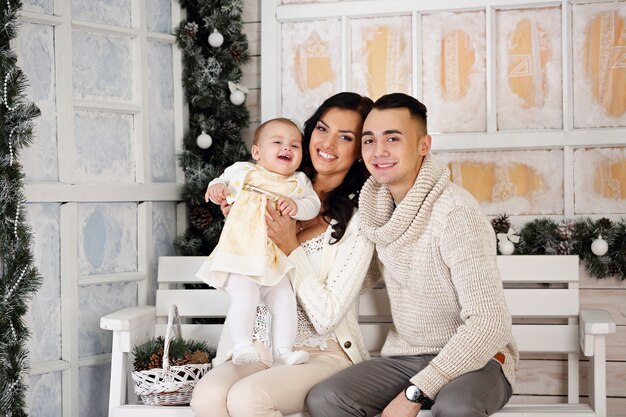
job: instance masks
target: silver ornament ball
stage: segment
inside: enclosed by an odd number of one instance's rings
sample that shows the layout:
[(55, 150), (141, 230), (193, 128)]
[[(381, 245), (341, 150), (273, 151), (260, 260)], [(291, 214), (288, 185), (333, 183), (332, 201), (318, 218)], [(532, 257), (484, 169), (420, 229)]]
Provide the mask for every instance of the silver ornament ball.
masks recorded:
[(504, 255), (511, 255), (514, 253), (515, 247), (512, 241), (506, 240), (507, 241), (499, 242), (498, 244), (498, 248), (501, 254)]
[(212, 137), (209, 135), (204, 131), (202, 131), (202, 132), (197, 138), (197, 146), (202, 149), (208, 149), (212, 144)]
[(242, 90), (237, 90), (230, 94), (230, 101), (235, 105), (240, 105), (244, 103), (245, 101), (245, 94)]
[(214, 29), (212, 33), (209, 35), (208, 39), (209, 45), (215, 48), (219, 47), (223, 44), (224, 40), (224, 38), (222, 34), (216, 29)]
[(591, 245), (591, 249), (593, 253), (597, 256), (601, 256), (605, 255), (608, 251), (608, 245), (607, 241), (602, 238), (602, 236), (600, 236), (594, 240)]

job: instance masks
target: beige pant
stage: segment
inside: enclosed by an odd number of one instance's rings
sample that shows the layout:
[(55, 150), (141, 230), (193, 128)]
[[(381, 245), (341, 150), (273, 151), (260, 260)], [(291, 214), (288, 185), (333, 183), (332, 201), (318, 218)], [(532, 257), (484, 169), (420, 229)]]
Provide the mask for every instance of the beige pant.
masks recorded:
[(272, 367), (269, 359), (269, 349), (256, 342), (262, 358), (260, 363), (240, 366), (236, 366), (230, 361), (220, 364), (207, 373), (197, 384), (192, 394), (191, 405), (197, 417), (276, 417), (305, 411), (305, 399), (311, 387), (319, 382), (351, 365), (351, 361), (336, 342), (329, 341), (327, 349), (323, 351), (318, 348), (298, 348), (309, 352), (310, 358), (306, 364), (296, 365), (288, 365)]

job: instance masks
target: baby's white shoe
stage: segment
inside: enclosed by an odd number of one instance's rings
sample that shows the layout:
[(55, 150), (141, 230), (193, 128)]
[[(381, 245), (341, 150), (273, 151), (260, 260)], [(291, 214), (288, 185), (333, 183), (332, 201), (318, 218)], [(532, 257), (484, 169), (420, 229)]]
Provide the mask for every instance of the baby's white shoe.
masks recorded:
[(289, 348), (278, 348), (275, 352), (275, 363), (276, 359), (280, 362), (284, 364), (291, 365), (303, 364), (309, 361), (309, 353), (305, 351), (295, 351)]
[(234, 365), (244, 365), (254, 363), (260, 360), (259, 354), (251, 341), (245, 341), (247, 342), (242, 342), (235, 345), (232, 350), (232, 361)]

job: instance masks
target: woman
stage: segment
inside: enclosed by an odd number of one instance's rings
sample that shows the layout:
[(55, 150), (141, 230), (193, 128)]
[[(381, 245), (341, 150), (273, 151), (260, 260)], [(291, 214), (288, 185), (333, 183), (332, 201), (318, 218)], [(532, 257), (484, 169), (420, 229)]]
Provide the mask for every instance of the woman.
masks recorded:
[[(266, 311), (260, 307), (255, 330), (257, 348), (262, 352), (262, 361), (253, 364), (236, 366), (229, 360), (216, 366), (197, 384), (190, 404), (198, 417), (223, 417), (280, 416), (304, 411), (306, 394), (314, 384), (345, 368), (369, 357), (359, 330), (356, 303), (361, 287), (372, 284), (377, 278), (375, 273), (356, 266), (363, 257), (372, 257), (373, 247), (360, 233), (355, 209), (358, 199), (357, 195), (367, 176), (363, 163), (359, 160), (361, 132), (363, 121), (371, 109), (372, 100), (354, 93), (339, 93), (327, 99), (305, 123), (303, 145), (303, 162), (300, 169), (308, 175), (322, 203), (320, 214), (310, 221), (296, 222), (286, 216), (282, 216), (268, 204), (268, 235), (296, 266), (295, 277), (292, 282), (299, 306), (297, 348), (309, 352), (309, 362), (301, 365), (272, 367), (270, 350), (264, 342), (270, 339), (267, 333), (270, 326)], [(223, 331), (217, 356), (227, 351), (230, 337)]]

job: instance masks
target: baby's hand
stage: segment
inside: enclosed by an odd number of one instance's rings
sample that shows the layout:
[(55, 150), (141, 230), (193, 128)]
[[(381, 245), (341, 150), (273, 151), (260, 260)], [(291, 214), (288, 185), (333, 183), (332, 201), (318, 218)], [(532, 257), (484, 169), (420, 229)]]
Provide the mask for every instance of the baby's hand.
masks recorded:
[(205, 202), (211, 201), (216, 204), (221, 205), (225, 202), (228, 194), (228, 190), (227, 186), (221, 183), (219, 183), (208, 187), (205, 196)]
[(277, 203), (277, 207), (281, 214), (282, 215), (286, 215), (292, 217), (296, 215), (298, 211), (298, 208), (294, 200), (287, 197), (281, 197)]

